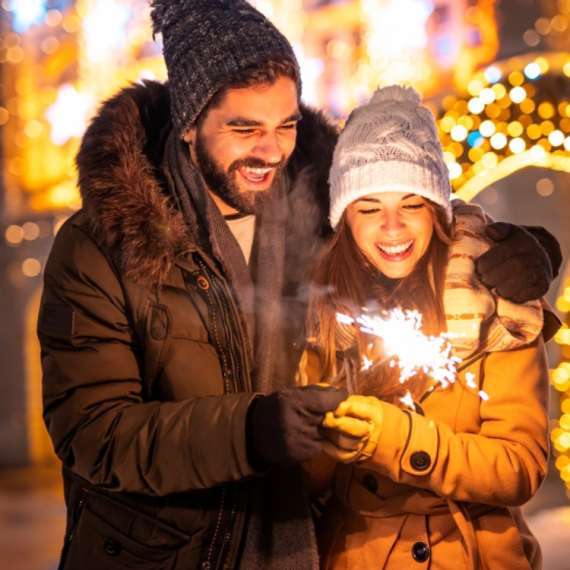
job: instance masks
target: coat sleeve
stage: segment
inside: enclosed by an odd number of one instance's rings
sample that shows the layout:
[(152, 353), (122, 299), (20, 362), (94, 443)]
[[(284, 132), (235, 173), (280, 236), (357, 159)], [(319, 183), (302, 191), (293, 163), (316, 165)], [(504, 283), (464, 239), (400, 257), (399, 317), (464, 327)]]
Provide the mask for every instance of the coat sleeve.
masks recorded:
[(483, 387), (490, 398), (480, 401), (480, 429), (478, 433), (454, 433), (450, 426), (417, 414), (403, 411), (393, 405), (381, 402), (384, 413), (383, 430), (374, 456), (361, 465), (366, 468), (374, 469), (397, 482), (431, 490), (442, 498), (502, 506), (518, 506), (529, 500), (538, 489), (547, 472), (548, 442), (549, 378), (544, 342), (541, 336), (532, 344), (518, 350), (490, 353), (487, 358), (484, 369)]
[[(142, 377), (142, 342), (134, 332), (132, 314), (127, 306), (120, 282), (103, 252), (82, 228), (67, 222), (58, 233), (46, 267), (38, 327), (42, 354), (44, 417), (58, 457), (75, 472), (93, 483), (117, 490), (159, 495), (207, 488), (242, 479), (255, 473), (247, 462), (245, 428), (247, 410), (254, 394), (237, 394), (210, 396), (176, 402), (144, 401)], [(189, 377), (188, 382), (201, 380)]]

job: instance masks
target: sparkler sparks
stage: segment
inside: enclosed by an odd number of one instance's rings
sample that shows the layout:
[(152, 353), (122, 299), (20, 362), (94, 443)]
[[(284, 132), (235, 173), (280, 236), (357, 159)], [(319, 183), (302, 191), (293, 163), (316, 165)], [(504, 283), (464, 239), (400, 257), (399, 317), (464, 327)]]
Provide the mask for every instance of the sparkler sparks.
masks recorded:
[[(400, 370), (400, 382), (403, 383), (421, 371), (429, 375), (434, 381), (431, 391), (439, 384), (444, 388), (455, 381), (458, 364), (462, 362), (461, 358), (452, 355), (452, 346), (450, 341), (455, 335), (448, 333), (443, 333), (438, 336), (427, 336), (421, 331), (422, 315), (417, 311), (394, 309), (379, 316), (371, 317), (363, 314), (355, 320), (347, 315), (337, 313), (337, 321), (346, 325), (359, 325), (361, 330), (382, 339), (385, 352), (385, 359), (391, 367), (398, 366)], [(475, 374), (466, 373), (466, 386), (477, 391), (478, 385), (474, 382)], [(363, 355), (362, 371), (370, 369), (374, 364), (370, 359)], [(401, 401), (408, 406), (416, 409), (410, 392)], [(490, 398), (482, 389), (477, 393), (485, 402)]]
[[(391, 359), (390, 366), (398, 365), (400, 369), (400, 382), (402, 383), (422, 370), (445, 387), (455, 379), (456, 366), (462, 359), (451, 355), (452, 346), (448, 339), (453, 335), (443, 333), (437, 337), (424, 335), (421, 330), (422, 316), (418, 311), (405, 311), (398, 309), (394, 309), (382, 317), (371, 317), (367, 315), (362, 315), (356, 320), (362, 331), (383, 339), (387, 359)], [(344, 324), (354, 324), (354, 319), (338, 313), (337, 319)]]
[(478, 385), (474, 382), (475, 374), (471, 373), (466, 373), (465, 377), (466, 379), (466, 383), (469, 388), (476, 389)]

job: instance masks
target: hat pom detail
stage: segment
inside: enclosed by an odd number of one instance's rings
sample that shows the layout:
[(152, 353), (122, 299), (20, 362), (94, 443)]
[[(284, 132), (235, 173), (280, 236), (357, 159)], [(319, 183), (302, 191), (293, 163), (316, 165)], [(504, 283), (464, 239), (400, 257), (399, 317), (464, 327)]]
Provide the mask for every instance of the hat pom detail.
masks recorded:
[(383, 102), (394, 101), (412, 101), (417, 105), (421, 105), (421, 95), (411, 87), (402, 85), (392, 85), (385, 87), (376, 89), (370, 101), (371, 104), (375, 104)]

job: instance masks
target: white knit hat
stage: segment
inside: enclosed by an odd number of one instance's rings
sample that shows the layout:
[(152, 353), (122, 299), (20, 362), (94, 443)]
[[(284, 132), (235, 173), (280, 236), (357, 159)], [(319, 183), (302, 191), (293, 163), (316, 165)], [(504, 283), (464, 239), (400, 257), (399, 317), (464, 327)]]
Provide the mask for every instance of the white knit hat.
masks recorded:
[(443, 159), (443, 152), (433, 114), (426, 108), (421, 106), (421, 96), (411, 87), (395, 85), (376, 90), (369, 103), (352, 111), (340, 136), (334, 152), (333, 161), (329, 177), (330, 189), (330, 222), (335, 231), (346, 207), (356, 199), (374, 193), (397, 191), (413, 193), (428, 199), (441, 206), (446, 212), (449, 222), (452, 218), (450, 199), (451, 192), (448, 169)]

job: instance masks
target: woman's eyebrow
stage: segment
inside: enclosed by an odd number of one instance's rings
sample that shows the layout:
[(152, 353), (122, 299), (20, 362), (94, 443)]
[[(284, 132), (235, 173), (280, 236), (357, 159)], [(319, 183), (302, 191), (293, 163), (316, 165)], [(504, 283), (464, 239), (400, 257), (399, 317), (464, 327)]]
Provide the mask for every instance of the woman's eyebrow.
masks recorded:
[(366, 202), (381, 203), (381, 200), (374, 198), (365, 196), (357, 199), (355, 202)]

